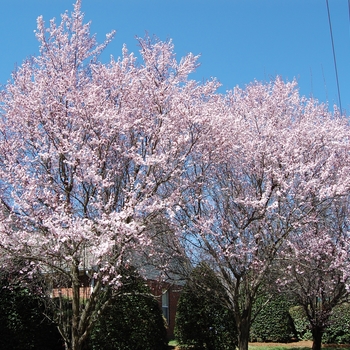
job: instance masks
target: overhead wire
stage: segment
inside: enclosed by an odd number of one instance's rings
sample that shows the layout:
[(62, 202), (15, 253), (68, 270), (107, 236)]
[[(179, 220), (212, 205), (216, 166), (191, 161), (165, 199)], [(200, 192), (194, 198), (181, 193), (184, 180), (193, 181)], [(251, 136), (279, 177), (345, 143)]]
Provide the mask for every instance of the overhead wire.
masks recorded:
[(350, 0), (348, 0), (348, 9), (349, 23), (349, 36), (350, 34)]
[[(338, 75), (338, 71), (337, 66), (335, 51), (333, 35), (330, 12), (328, 0), (326, 0), (327, 9), (329, 26), (330, 30), (331, 41), (332, 45), (333, 57), (335, 69), (336, 80), (338, 93), (338, 97), (340, 110), (342, 113), (342, 108), (340, 91)], [(349, 4), (349, 0), (348, 0), (348, 4)], [(349, 15), (350, 17), (350, 13), (349, 11)]]

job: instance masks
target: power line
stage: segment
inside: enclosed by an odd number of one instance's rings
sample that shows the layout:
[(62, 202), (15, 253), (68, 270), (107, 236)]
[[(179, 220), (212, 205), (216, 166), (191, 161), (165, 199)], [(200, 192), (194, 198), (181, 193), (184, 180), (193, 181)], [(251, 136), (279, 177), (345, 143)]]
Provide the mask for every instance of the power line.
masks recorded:
[[(330, 12), (329, 7), (328, 0), (326, 0), (327, 9), (329, 25), (331, 38), (332, 47), (333, 55), (335, 70), (336, 79), (338, 94), (339, 103), (340, 111), (342, 112), (341, 98), (340, 93), (339, 82), (338, 75), (338, 71), (337, 67), (335, 51), (334, 44), (332, 28), (331, 21)], [(349, 0), (348, 0), (348, 4), (349, 4)], [(350, 13), (349, 11), (349, 15), (350, 17)], [(349, 10), (350, 12), (350, 7)]]
[(350, 0), (348, 0), (348, 8), (349, 22), (349, 35), (350, 33)]

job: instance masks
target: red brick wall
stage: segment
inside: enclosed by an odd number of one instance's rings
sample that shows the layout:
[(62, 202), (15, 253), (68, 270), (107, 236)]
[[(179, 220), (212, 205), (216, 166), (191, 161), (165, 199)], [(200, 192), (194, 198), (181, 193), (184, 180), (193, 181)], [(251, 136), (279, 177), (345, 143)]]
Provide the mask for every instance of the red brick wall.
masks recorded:
[(150, 287), (153, 295), (157, 297), (160, 309), (162, 309), (162, 296), (163, 292), (168, 291), (169, 295), (169, 320), (167, 330), (167, 335), (169, 339), (173, 339), (174, 335), (175, 319), (178, 301), (181, 294), (181, 286), (178, 286), (167, 283), (155, 281), (154, 280), (150, 280), (147, 282)]
[[(162, 311), (162, 296), (163, 292), (168, 291), (169, 295), (169, 306), (168, 310), (169, 314), (169, 320), (167, 330), (167, 335), (170, 340), (174, 338), (175, 317), (176, 315), (177, 305), (181, 292), (181, 286), (177, 286), (172, 284), (152, 280), (148, 280), (147, 283), (150, 286), (152, 294), (158, 299), (159, 306)], [(52, 291), (52, 297), (58, 297), (60, 296), (68, 298), (72, 298), (72, 288), (54, 288)], [(83, 299), (88, 299), (92, 289), (83, 282), (80, 291), (80, 297)]]

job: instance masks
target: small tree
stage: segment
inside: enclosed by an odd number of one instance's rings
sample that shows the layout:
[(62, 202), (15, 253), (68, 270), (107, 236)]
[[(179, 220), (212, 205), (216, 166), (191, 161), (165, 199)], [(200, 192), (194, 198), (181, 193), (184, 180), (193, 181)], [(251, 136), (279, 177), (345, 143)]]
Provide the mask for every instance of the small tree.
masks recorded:
[(323, 215), (322, 210), (313, 204), (315, 200), (321, 203), (346, 194), (349, 188), (350, 180), (348, 168), (349, 160), (349, 126), (347, 120), (329, 112), (327, 106), (318, 104), (313, 100), (299, 96), (295, 83), (285, 83), (278, 78), (269, 84), (255, 82), (244, 89), (237, 88), (226, 95), (222, 105), (216, 104), (216, 122), (212, 136), (203, 149), (203, 157), (193, 164), (186, 174), (193, 179), (185, 202), (176, 214), (185, 232), (187, 248), (191, 258), (205, 260), (216, 273), (229, 296), (227, 307), (235, 314), (238, 336), (238, 346), (240, 350), (248, 350), (250, 324), (254, 318), (252, 307), (274, 263), (278, 259), (283, 242), (288, 240), (290, 234), (299, 231), (302, 225)]
[(184, 346), (192, 346), (196, 349), (204, 349), (217, 350), (232, 349), (237, 345), (236, 328), (234, 317), (231, 311), (226, 308), (223, 301), (227, 297), (214, 272), (206, 264), (201, 264), (193, 270), (191, 278), (185, 286), (179, 300), (176, 317), (175, 335), (180, 344)]
[(279, 281), (295, 299), (302, 308), (308, 322), (308, 327), (311, 333), (313, 341), (313, 350), (320, 350), (323, 336), (330, 324), (333, 311), (337, 306), (347, 301), (349, 294), (348, 290), (349, 280), (349, 236), (348, 203), (344, 198), (340, 200), (322, 201), (322, 204), (315, 200), (314, 204), (318, 204), (318, 209), (322, 208), (323, 217), (319, 216), (301, 226), (299, 230), (295, 232), (286, 243), (283, 254), (283, 268), (284, 272)]

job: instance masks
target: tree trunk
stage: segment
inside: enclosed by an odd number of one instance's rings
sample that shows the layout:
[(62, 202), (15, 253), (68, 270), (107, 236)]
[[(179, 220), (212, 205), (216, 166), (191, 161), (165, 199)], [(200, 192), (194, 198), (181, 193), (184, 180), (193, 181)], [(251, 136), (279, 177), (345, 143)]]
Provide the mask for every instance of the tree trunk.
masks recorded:
[(238, 349), (241, 350), (248, 350), (248, 346), (250, 329), (250, 317), (247, 315), (243, 315), (237, 328), (238, 328)]
[(80, 309), (80, 289), (79, 272), (78, 263), (74, 262), (73, 261), (71, 270), (72, 282), (72, 318), (71, 341), (71, 350), (81, 350), (82, 346), (79, 331)]
[(312, 331), (313, 342), (312, 349), (313, 350), (321, 350), (322, 343), (323, 329), (319, 327), (315, 326), (317, 327), (313, 327), (311, 331)]

